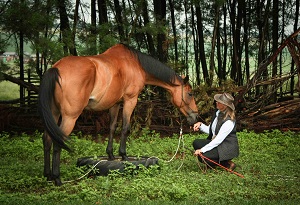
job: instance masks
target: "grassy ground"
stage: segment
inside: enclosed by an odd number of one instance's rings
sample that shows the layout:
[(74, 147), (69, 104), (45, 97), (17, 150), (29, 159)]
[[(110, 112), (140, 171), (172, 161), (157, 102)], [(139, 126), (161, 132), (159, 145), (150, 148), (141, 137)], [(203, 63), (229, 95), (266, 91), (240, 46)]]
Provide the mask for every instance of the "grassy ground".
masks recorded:
[(1, 81), (0, 84), (0, 100), (9, 100), (18, 99), (19, 97), (19, 86), (16, 84), (12, 83), (8, 81)]
[[(205, 135), (194, 135), (188, 134), (184, 135), (184, 147), (180, 147), (180, 153), (185, 152), (184, 159), (179, 155), (172, 161), (168, 162), (175, 152), (178, 142), (178, 136), (160, 138), (158, 134), (145, 130), (137, 136), (131, 136), (128, 142), (128, 155), (139, 156), (155, 156), (159, 158), (159, 168), (155, 166), (151, 168), (134, 171), (129, 167), (124, 173), (113, 172), (108, 176), (99, 176), (95, 178), (85, 178), (77, 182), (67, 183), (60, 187), (55, 187), (52, 183), (48, 183), (43, 177), (43, 156), (41, 134), (37, 133), (29, 136), (25, 134), (21, 135), (15, 135), (4, 133), (0, 134), (0, 153), (2, 161), (0, 171), (0, 204), (111, 204), (220, 204), (300, 204), (299, 174), (300, 146), (300, 135), (296, 133), (274, 131), (257, 134), (245, 131), (238, 133), (241, 151), (240, 157), (234, 160), (239, 166), (234, 170), (245, 176), (244, 179), (220, 169), (208, 171), (204, 174), (199, 167), (196, 159), (187, 148), (191, 148), (192, 141), (197, 137), (205, 138)], [(90, 136), (77, 135), (72, 136), (72, 145), (74, 152), (70, 154), (65, 151), (62, 152), (61, 173), (63, 181), (73, 180), (83, 175), (85, 170), (75, 166), (78, 157), (104, 155), (107, 142), (99, 143), (92, 141)], [(118, 150), (118, 143), (114, 143), (114, 149)]]

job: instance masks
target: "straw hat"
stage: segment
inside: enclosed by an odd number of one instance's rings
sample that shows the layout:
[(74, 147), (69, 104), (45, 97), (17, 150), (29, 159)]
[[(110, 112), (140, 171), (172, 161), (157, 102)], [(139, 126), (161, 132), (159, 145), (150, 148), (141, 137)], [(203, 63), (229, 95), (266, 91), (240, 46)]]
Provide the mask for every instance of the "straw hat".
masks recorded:
[(216, 101), (221, 103), (229, 107), (233, 110), (235, 110), (235, 107), (233, 103), (234, 101), (234, 99), (231, 94), (227, 93), (222, 93), (224, 94), (216, 94), (214, 97), (214, 98)]

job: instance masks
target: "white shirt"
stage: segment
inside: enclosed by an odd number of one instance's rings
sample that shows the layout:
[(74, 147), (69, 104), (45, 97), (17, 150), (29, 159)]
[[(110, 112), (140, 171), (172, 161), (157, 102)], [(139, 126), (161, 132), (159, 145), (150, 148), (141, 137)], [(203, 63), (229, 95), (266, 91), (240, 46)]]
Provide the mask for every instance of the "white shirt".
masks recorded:
[[(220, 111), (219, 110), (216, 112), (216, 116), (214, 120), (211, 125), (212, 131), (213, 136), (215, 136), (215, 138), (209, 143), (203, 147), (201, 149), (202, 153), (204, 153), (211, 150), (216, 147), (223, 142), (223, 141), (231, 132), (234, 128), (235, 124), (235, 122), (231, 120), (227, 120), (221, 127), (217, 135), (216, 136), (215, 135), (215, 132), (218, 118), (217, 120), (217, 118), (219, 114)], [(209, 127), (211, 127), (206, 125), (202, 123), (201, 122), (200, 130), (205, 133), (208, 134), (209, 134)]]

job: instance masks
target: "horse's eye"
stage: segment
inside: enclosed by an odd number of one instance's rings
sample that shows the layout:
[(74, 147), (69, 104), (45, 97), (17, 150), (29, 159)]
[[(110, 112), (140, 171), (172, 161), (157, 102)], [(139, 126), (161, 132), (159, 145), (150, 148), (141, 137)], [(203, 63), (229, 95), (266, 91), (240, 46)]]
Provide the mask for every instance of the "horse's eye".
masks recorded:
[(191, 98), (193, 95), (193, 93), (188, 93), (188, 94)]

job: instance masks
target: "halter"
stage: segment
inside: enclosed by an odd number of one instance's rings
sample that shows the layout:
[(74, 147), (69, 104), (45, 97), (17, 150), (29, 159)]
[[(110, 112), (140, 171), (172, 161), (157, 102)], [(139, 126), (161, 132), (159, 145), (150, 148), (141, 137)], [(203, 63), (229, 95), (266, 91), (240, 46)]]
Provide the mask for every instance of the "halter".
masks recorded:
[(183, 107), (182, 104), (185, 103), (183, 104), (187, 105), (188, 109), (192, 111), (192, 113), (198, 113), (198, 111), (194, 111), (184, 99), (184, 91), (183, 87), (184, 89), (184, 84), (181, 85), (182, 94), (181, 99), (182, 97), (181, 102), (181, 103), (179, 107), (179, 108)]

